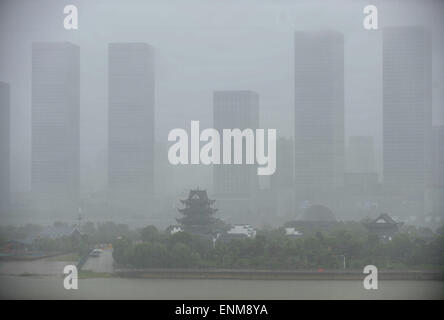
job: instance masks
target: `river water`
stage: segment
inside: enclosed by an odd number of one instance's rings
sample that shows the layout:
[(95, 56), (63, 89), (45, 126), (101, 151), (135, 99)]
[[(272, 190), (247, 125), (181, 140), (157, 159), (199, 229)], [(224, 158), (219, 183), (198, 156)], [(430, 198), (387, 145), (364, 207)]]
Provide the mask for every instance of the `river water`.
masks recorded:
[[(0, 262), (0, 299), (444, 299), (444, 281), (380, 280), (378, 290), (365, 290), (362, 281), (358, 280), (240, 280), (216, 279), (160, 279), (110, 278), (97, 278), (79, 279), (78, 290), (66, 290), (63, 286), (63, 267), (74, 262), (59, 261), (52, 259), (42, 259), (30, 261), (16, 261)], [(85, 268), (98, 272), (108, 272), (112, 265), (112, 256), (110, 252), (106, 252), (99, 258), (93, 258), (85, 264)]]
[(444, 282), (438, 281), (408, 281), (380, 280), (378, 290), (365, 290), (361, 281), (351, 280), (334, 280), (330, 281), (310, 280), (238, 280), (196, 279), (146, 279), (112, 278), (80, 279), (77, 290), (64, 290), (62, 276), (11, 276), (0, 276), (0, 299), (7, 299), (444, 299)]

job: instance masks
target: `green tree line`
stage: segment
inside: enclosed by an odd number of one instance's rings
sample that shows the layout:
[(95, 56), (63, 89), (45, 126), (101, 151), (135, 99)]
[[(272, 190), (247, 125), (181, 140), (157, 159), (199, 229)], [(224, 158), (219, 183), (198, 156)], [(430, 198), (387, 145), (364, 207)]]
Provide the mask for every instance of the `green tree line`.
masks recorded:
[(238, 268), (265, 269), (311, 269), (315, 268), (336, 269), (343, 268), (343, 256), (345, 256), (347, 268), (361, 268), (366, 265), (373, 264), (383, 268), (438, 268), (444, 266), (444, 232), (440, 231), (431, 239), (425, 240), (412, 233), (397, 233), (391, 241), (383, 242), (375, 235), (367, 232), (348, 230), (336, 230), (330, 233), (318, 232), (311, 236), (300, 238), (293, 238), (285, 236), (281, 230), (261, 231), (255, 238), (235, 239), (227, 242), (217, 241), (214, 247), (210, 239), (201, 236), (180, 232), (173, 235), (159, 232), (154, 226), (149, 226), (141, 230), (139, 242), (126, 237), (121, 237), (113, 241), (113, 253), (115, 261), (122, 266), (138, 268)]

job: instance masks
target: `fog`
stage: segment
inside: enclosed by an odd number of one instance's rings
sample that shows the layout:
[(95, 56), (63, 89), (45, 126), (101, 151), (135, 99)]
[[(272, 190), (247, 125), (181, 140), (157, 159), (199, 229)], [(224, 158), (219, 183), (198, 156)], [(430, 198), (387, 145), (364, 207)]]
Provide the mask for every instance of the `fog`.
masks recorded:
[[(213, 121), (213, 91), (236, 91), (249, 90), (258, 94), (259, 128), (276, 128), (278, 137), (295, 140), (295, 52), (295, 31), (323, 30), (341, 33), (343, 37), (343, 60), (344, 113), (343, 160), (344, 172), (376, 173), (376, 179), (371, 188), (380, 188), (384, 181), (383, 146), (383, 29), (392, 26), (424, 26), (431, 37), (432, 70), (431, 81), (432, 126), (444, 125), (444, 19), (444, 4), (440, 1), (372, 1), (378, 8), (380, 29), (368, 31), (362, 27), (363, 9), (369, 1), (268, 1), (264, 0), (216, 1), (193, 0), (189, 1), (125, 1), (101, 0), (69, 1), (79, 9), (79, 30), (63, 29), (63, 1), (2, 0), (0, 6), (0, 80), (10, 84), (10, 137), (11, 207), (5, 215), (8, 219), (16, 215), (22, 218), (69, 219), (73, 212), (35, 213), (32, 202), (32, 44), (36, 42), (68, 42), (78, 45), (80, 50), (80, 191), (82, 214), (89, 220), (111, 220), (128, 221), (153, 218), (154, 224), (167, 225), (175, 223), (177, 198), (186, 198), (190, 188), (207, 189), (220, 211), (219, 217), (229, 221), (256, 224), (279, 223), (296, 218), (303, 212), (305, 199), (310, 204), (319, 203), (331, 207), (337, 218), (357, 220), (386, 211), (402, 220), (411, 216), (442, 215), (442, 204), (435, 204), (441, 191), (432, 191), (424, 203), (399, 208), (396, 204), (409, 199), (402, 196), (385, 201), (377, 198), (384, 192), (365, 189), (362, 196), (351, 195), (340, 186), (343, 201), (329, 201), (338, 195), (320, 193), (312, 200), (294, 196), (293, 185), (270, 191), (270, 177), (260, 177), (248, 198), (248, 204), (225, 204), (222, 199), (239, 197), (216, 194), (214, 186), (212, 167), (203, 165), (172, 165), (168, 163), (168, 133), (175, 128), (184, 128), (189, 131), (191, 120), (199, 120), (202, 128), (216, 127)], [(120, 42), (148, 43), (154, 49), (154, 129), (155, 135), (153, 180), (155, 200), (144, 199), (139, 203), (130, 196), (123, 196), (123, 202), (117, 204), (108, 198), (108, 117), (109, 103), (108, 44)], [(278, 143), (276, 175), (292, 175), (293, 164), (281, 163)], [(265, 199), (274, 192), (296, 201), (287, 207)], [(362, 151), (357, 137), (362, 137), (369, 146)], [(354, 144), (357, 150), (346, 149)], [(131, 210), (124, 205), (131, 201)], [(359, 157), (364, 152), (367, 156)]]

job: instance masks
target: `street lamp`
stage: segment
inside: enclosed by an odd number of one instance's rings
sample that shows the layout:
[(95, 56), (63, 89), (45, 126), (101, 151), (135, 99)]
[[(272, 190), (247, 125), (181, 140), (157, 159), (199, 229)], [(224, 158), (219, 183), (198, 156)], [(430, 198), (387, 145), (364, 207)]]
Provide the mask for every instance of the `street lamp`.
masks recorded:
[(341, 254), (336, 256), (341, 256), (343, 259), (343, 268), (345, 271), (346, 267), (346, 258), (344, 254)]

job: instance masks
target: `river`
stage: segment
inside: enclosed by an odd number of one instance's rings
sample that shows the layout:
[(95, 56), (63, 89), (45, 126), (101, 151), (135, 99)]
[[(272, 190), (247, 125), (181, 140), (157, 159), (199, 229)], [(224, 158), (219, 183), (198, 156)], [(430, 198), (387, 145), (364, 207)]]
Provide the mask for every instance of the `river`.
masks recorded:
[(64, 290), (62, 276), (0, 276), (0, 299), (7, 299), (444, 299), (444, 281), (408, 281), (390, 280), (380, 281), (378, 290), (365, 290), (361, 281), (351, 280), (334, 280), (330, 281), (310, 280), (233, 280), (203, 279), (144, 279), (122, 278), (98, 278), (80, 279), (77, 290)]
[[(362, 280), (242, 280), (220, 279), (150, 279), (109, 277), (105, 278), (83, 278), (79, 280), (78, 290), (66, 290), (63, 286), (63, 266), (76, 262), (60, 261), (60, 258), (42, 259), (30, 261), (0, 261), (0, 299), (444, 299), (444, 281), (426, 280), (379, 280), (379, 286), (377, 290), (364, 290)], [(84, 269), (96, 272), (112, 272), (112, 253), (105, 250), (100, 258), (90, 258), (84, 266)]]

